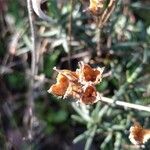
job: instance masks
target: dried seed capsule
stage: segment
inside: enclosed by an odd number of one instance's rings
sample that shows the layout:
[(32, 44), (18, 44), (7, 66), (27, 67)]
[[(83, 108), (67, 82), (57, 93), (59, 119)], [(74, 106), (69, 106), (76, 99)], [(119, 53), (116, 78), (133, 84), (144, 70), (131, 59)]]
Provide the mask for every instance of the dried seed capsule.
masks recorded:
[(81, 102), (88, 105), (91, 104), (95, 103), (97, 100), (97, 92), (95, 86), (89, 85), (88, 85), (85, 87), (84, 88), (80, 101)]
[(148, 129), (144, 129), (139, 123), (135, 123), (134, 125), (130, 127), (130, 133), (129, 138), (132, 143), (136, 145), (140, 145), (146, 143), (150, 138), (150, 130)]
[(53, 84), (48, 91), (48, 92), (54, 94), (52, 95), (60, 96), (64, 96), (64, 95), (66, 92), (69, 85), (69, 81), (68, 78), (60, 73), (57, 75), (57, 80), (56, 84)]
[(102, 79), (102, 75), (104, 68), (102, 68), (98, 67), (93, 69), (92, 67), (87, 64), (85, 64), (82, 62), (80, 62), (79, 65), (79, 69), (76, 70), (78, 71), (76, 71), (79, 76), (79, 82), (84, 85), (88, 82), (90, 82), (92, 84), (96, 84), (100, 83)]

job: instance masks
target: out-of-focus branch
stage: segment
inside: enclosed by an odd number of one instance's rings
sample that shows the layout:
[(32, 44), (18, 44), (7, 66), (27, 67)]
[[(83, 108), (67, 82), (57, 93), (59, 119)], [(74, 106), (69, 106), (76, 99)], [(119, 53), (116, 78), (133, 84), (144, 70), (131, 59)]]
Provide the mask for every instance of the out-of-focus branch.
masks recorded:
[(97, 25), (96, 31), (97, 41), (96, 51), (97, 49), (97, 55), (100, 56), (102, 55), (101, 48), (101, 27), (100, 29)]
[(73, 4), (73, 0), (70, 0), (71, 9), (69, 19), (69, 24), (68, 31), (69, 39), (68, 44), (69, 48), (68, 55), (68, 60), (69, 68), (71, 68), (71, 49), (72, 35), (72, 18)]
[(110, 98), (105, 97), (101, 97), (101, 100), (99, 101), (104, 102), (108, 104), (116, 104), (114, 105), (120, 106), (125, 108), (129, 108), (141, 111), (145, 111), (150, 112), (150, 107), (146, 106), (144, 106), (136, 104), (125, 102), (117, 100), (114, 102), (114, 100)]
[(110, 16), (113, 12), (115, 8), (115, 6), (116, 0), (110, 0), (110, 1), (107, 8), (106, 9), (102, 15), (100, 19), (99, 26), (101, 28), (105, 25)]
[[(30, 86), (28, 94), (27, 103), (27, 108), (25, 116), (24, 121), (28, 129), (28, 136), (29, 140), (32, 140), (33, 136), (32, 125), (33, 127), (32, 119), (33, 121), (33, 116), (34, 102), (34, 98), (33, 94), (34, 90), (34, 78), (31, 78), (30, 81)], [(33, 20), (33, 13), (32, 4), (31, 0), (27, 0), (27, 4), (28, 14), (29, 21), (31, 33), (32, 48), (31, 53), (31, 72), (32, 76), (35, 76), (37, 72), (36, 65), (37, 64), (36, 49), (35, 32)]]
[(27, 0), (28, 14), (30, 27), (31, 33), (32, 48), (31, 52), (32, 54), (32, 60), (31, 64), (32, 74), (35, 75), (36, 69), (35, 71), (36, 61), (36, 49), (35, 36), (35, 32), (33, 20), (33, 13), (31, 0)]
[(56, 23), (56, 21), (50, 17), (45, 14), (41, 9), (41, 3), (46, 1), (44, 0), (31, 0), (32, 2), (33, 9), (34, 11), (38, 16), (40, 18), (44, 20), (52, 23)]

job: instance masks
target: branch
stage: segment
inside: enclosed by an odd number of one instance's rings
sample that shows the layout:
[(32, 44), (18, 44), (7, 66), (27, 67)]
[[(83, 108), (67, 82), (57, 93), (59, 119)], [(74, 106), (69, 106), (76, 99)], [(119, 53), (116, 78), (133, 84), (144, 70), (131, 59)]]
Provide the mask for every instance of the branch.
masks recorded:
[(31, 68), (32, 70), (32, 75), (35, 75), (36, 69), (35, 70), (36, 62), (36, 49), (35, 36), (35, 32), (33, 20), (33, 12), (31, 0), (27, 0), (27, 4), (28, 12), (29, 21), (31, 33), (32, 48), (31, 52), (32, 56)]
[(137, 110), (150, 112), (150, 107), (146, 106), (139, 105), (137, 104), (129, 103), (117, 100), (114, 102), (114, 100), (110, 98), (105, 97), (101, 97), (101, 100), (99, 100), (108, 104), (115, 104), (122, 107), (127, 108), (131, 108)]
[(35, 13), (36, 13), (38, 17), (44, 20), (49, 22), (50, 23), (56, 23), (56, 20), (53, 19), (45, 14), (41, 9), (41, 4), (43, 0), (31, 0), (32, 2), (33, 9)]
[[(24, 122), (27, 128), (28, 132), (28, 139), (31, 140), (32, 140), (33, 136), (33, 129), (32, 131), (33, 125), (33, 116), (34, 102), (34, 98), (33, 94), (34, 90), (34, 78), (31, 78), (30, 82), (29, 83), (30, 88), (29, 88), (27, 100), (27, 106), (28, 104), (26, 112), (24, 119)], [(31, 0), (27, 0), (27, 6), (29, 22), (30, 26), (31, 34), (31, 40), (32, 44), (31, 55), (32, 59), (31, 57), (31, 73), (33, 77), (36, 75), (37, 71), (36, 65), (37, 63), (36, 46), (35, 36), (35, 32), (33, 20), (33, 13), (32, 4)]]
[(72, 23), (73, 15), (72, 17), (73, 8), (73, 4), (74, 4), (73, 0), (70, 0), (71, 9), (69, 18), (69, 22), (68, 33), (69, 39), (68, 44), (69, 48), (68, 55), (68, 63), (70, 69), (71, 67), (71, 49), (72, 35)]

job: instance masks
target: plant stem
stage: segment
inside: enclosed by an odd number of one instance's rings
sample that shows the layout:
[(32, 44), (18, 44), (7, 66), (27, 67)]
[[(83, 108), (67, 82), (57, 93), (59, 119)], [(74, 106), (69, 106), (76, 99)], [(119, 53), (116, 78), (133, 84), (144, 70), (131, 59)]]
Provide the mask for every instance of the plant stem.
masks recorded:
[[(36, 66), (36, 49), (35, 36), (35, 32), (33, 20), (33, 12), (31, 0), (27, 0), (27, 2), (28, 14), (30, 27), (31, 35), (32, 48), (31, 53), (32, 56), (30, 57), (32, 57), (31, 64), (32, 75), (35, 75), (36, 73), (36, 68), (35, 70)], [(32, 79), (32, 83), (33, 85), (33, 81)]]
[[(97, 37), (96, 38), (97, 38), (97, 46), (96, 46), (97, 56), (101, 56), (102, 52), (101, 52), (101, 28), (100, 27), (98, 27), (98, 25), (97, 25), (97, 27), (96, 27), (96, 35)], [(97, 18), (97, 22), (98, 22), (98, 18)], [(98, 23), (97, 24), (98, 24)]]
[[(30, 27), (31, 35), (32, 48), (31, 51), (31, 73), (33, 77), (37, 74), (37, 70), (36, 68), (37, 62), (36, 57), (37, 59), (36, 54), (36, 49), (35, 32), (33, 20), (33, 13), (32, 4), (31, 0), (27, 0), (27, 5), (28, 15)], [(28, 131), (28, 136), (29, 140), (32, 140), (33, 136), (32, 125), (33, 127), (33, 117), (34, 101), (34, 93), (33, 95), (34, 89), (34, 78), (31, 78), (30, 81), (30, 86), (28, 95), (27, 108), (27, 112), (25, 118), (26, 116), (26, 120), (29, 124)]]
[[(137, 110), (150, 112), (150, 107), (146, 106), (139, 105), (137, 104), (129, 103), (117, 100), (115, 102), (116, 105), (126, 108), (129, 108)], [(101, 97), (101, 100), (99, 101), (104, 102), (109, 104), (113, 104), (114, 102), (114, 100), (110, 98), (105, 97)]]
[(69, 39), (68, 44), (69, 48), (68, 55), (68, 63), (70, 70), (71, 68), (71, 48), (72, 34), (72, 18), (73, 4), (73, 0), (70, 0), (71, 9), (69, 19), (69, 24), (68, 31)]

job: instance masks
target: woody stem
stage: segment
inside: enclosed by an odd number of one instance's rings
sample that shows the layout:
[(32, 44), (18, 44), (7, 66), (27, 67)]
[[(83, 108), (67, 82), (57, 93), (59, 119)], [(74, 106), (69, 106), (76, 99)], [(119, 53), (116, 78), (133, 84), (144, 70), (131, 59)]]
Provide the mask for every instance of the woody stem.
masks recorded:
[(110, 98), (105, 97), (101, 97), (101, 100), (99, 100), (108, 104), (114, 104), (118, 106), (124, 107), (125, 108), (129, 108), (137, 110), (150, 112), (150, 107), (146, 106), (144, 106), (136, 104), (125, 102), (117, 100), (114, 102), (114, 100)]

